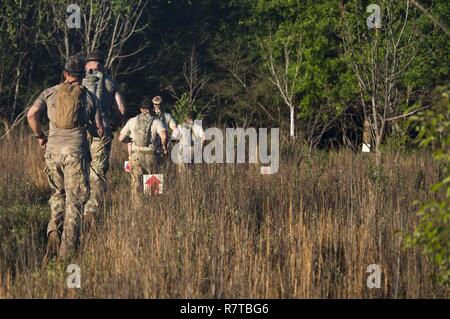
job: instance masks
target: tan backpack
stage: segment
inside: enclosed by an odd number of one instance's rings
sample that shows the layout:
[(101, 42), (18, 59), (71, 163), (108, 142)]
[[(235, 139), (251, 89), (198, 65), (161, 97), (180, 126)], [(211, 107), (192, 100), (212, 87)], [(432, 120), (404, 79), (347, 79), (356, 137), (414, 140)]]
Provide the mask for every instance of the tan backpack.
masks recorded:
[(81, 109), (82, 111), (82, 102), (81, 100), (82, 94), (85, 88), (76, 83), (72, 84), (66, 82), (62, 83), (56, 93), (55, 108), (54, 124), (57, 128), (66, 129), (71, 129), (82, 126)]
[(147, 147), (151, 146), (155, 147), (154, 142), (155, 142), (152, 138), (151, 133), (151, 129), (153, 122), (155, 118), (147, 113), (148, 114), (139, 114), (137, 117), (137, 125), (133, 140), (134, 145), (141, 147)]

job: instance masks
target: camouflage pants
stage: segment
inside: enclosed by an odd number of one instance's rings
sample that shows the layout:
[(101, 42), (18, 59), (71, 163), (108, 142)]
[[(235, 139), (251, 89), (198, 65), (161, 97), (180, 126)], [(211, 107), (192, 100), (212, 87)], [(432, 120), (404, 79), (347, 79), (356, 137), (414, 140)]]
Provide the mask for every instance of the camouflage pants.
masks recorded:
[(61, 244), (59, 248), (59, 256), (62, 258), (68, 257), (74, 254), (78, 248), (82, 225), (82, 218), (84, 206), (89, 196), (88, 167), (87, 156), (80, 154), (62, 154), (49, 152), (45, 156), (47, 166), (45, 170), (51, 188), (53, 193), (49, 201), (51, 208), (51, 217), (47, 229), (47, 235), (56, 230), (61, 238)]
[(130, 161), (132, 182), (131, 183), (132, 196), (133, 202), (137, 202), (143, 192), (143, 176), (147, 174), (156, 174), (159, 167), (159, 160), (156, 154), (152, 153), (144, 153), (136, 152), (131, 155)]
[(109, 162), (111, 150), (112, 138), (110, 137), (105, 137), (101, 138), (92, 138), (90, 149), (91, 153), (90, 176), (90, 184), (91, 190), (89, 199), (85, 207), (85, 214), (90, 212), (97, 216), (103, 207), (106, 190), (106, 175), (109, 169)]

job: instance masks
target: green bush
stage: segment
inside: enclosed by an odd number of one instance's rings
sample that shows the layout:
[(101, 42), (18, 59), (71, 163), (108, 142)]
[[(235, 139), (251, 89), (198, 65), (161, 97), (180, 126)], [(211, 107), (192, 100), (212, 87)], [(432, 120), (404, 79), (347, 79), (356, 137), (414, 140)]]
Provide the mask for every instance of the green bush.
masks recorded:
[(35, 256), (42, 252), (46, 239), (46, 229), (50, 214), (50, 209), (48, 205), (30, 205), (26, 204), (14, 204), (10, 206), (0, 206), (0, 269), (5, 269), (9, 265), (14, 265), (20, 268), (28, 268), (33, 259), (32, 256)]
[(424, 253), (432, 257), (434, 263), (438, 269), (438, 279), (441, 284), (446, 285), (450, 285), (450, 114), (449, 89), (444, 87), (439, 87), (434, 92), (436, 98), (432, 108), (411, 119), (416, 125), (418, 133), (418, 138), (421, 146), (426, 147), (431, 146), (435, 148), (434, 157), (443, 167), (441, 180), (431, 188), (432, 192), (436, 193), (435, 199), (421, 206), (419, 211), (420, 221), (413, 235), (408, 237), (407, 246), (421, 246)]
[[(197, 113), (198, 113), (198, 109), (197, 109), (196, 105), (191, 105), (189, 97), (187, 93), (183, 93), (176, 103), (173, 110), (172, 109), (172, 114), (177, 122), (177, 123), (181, 123), (184, 122), (189, 112), (193, 111)], [(202, 118), (200, 114), (197, 114), (197, 118), (200, 119)]]

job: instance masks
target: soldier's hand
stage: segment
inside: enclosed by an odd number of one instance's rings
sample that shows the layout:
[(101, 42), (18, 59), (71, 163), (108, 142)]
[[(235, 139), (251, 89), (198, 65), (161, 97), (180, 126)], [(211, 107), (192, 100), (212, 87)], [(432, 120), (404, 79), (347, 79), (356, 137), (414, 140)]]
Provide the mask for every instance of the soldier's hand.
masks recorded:
[(120, 141), (127, 144), (131, 144), (133, 141), (130, 137), (126, 136), (124, 136), (120, 135), (119, 137), (119, 141)]
[(48, 141), (47, 137), (42, 137), (44, 138), (40, 138), (38, 139), (39, 145), (43, 148), (45, 148)]
[(104, 133), (104, 131), (103, 127), (99, 127), (101, 128), (97, 128), (97, 133), (100, 138), (103, 137)]

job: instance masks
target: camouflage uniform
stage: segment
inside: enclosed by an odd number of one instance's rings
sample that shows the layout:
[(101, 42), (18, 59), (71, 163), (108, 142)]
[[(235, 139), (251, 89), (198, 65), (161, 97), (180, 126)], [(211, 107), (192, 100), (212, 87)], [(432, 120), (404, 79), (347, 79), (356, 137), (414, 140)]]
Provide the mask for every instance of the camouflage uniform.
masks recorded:
[(101, 108), (101, 112), (103, 120), (104, 131), (104, 136), (101, 138), (92, 137), (90, 141), (90, 151), (92, 159), (90, 166), (90, 182), (91, 190), (89, 199), (85, 207), (85, 214), (92, 213), (97, 216), (99, 212), (102, 209), (107, 186), (107, 181), (106, 176), (109, 169), (109, 162), (113, 137), (111, 121), (112, 121), (113, 106), (115, 95), (117, 91), (117, 86), (110, 76), (106, 74), (105, 79), (105, 88)]
[(81, 230), (83, 209), (89, 195), (88, 165), (89, 161), (89, 147), (87, 137), (87, 128), (95, 123), (96, 103), (95, 97), (86, 90), (82, 98), (82, 126), (72, 129), (64, 129), (56, 128), (53, 124), (55, 112), (55, 96), (59, 85), (46, 89), (33, 104), (41, 110), (47, 109), (47, 114), (50, 121), (50, 129), (45, 154), (46, 166), (45, 171), (53, 193), (49, 201), (51, 208), (51, 217), (47, 229), (47, 236), (56, 231), (60, 240), (59, 256), (64, 258), (74, 254), (78, 247)]
[(48, 152), (45, 157), (47, 166), (45, 170), (51, 188), (53, 193), (49, 201), (51, 208), (51, 218), (47, 228), (48, 235), (53, 231), (57, 231), (61, 236), (61, 245), (59, 251), (59, 255), (63, 257), (72, 255), (76, 250), (79, 244), (83, 210), (85, 204), (89, 195), (88, 170), (89, 165), (86, 155), (73, 153), (74, 154), (61, 154)]
[[(157, 173), (160, 165), (160, 160), (157, 153), (161, 153), (159, 149), (154, 149), (152, 145), (147, 147), (139, 147), (133, 144), (132, 145), (132, 153), (130, 159), (132, 182), (131, 186), (133, 203), (138, 201), (139, 195), (143, 193), (143, 176), (149, 174), (153, 174)], [(135, 134), (137, 127), (137, 116), (129, 120), (121, 131), (121, 136), (125, 136), (134, 139)], [(157, 140), (159, 135), (162, 131), (166, 130), (162, 122), (158, 119), (154, 119), (150, 129), (152, 136), (152, 140)]]
[(154, 152), (133, 152), (130, 158), (131, 172), (132, 182), (131, 187), (132, 197), (134, 201), (138, 199), (139, 195), (143, 193), (143, 176), (149, 174), (155, 174), (159, 166), (159, 159)]
[(101, 138), (91, 137), (90, 140), (90, 150), (91, 158), (89, 178), (90, 179), (91, 191), (88, 202), (85, 207), (85, 214), (90, 213), (97, 215), (102, 208), (104, 203), (104, 198), (107, 187), (107, 183), (106, 176), (109, 169), (109, 161), (112, 143), (112, 137), (105, 136)]

